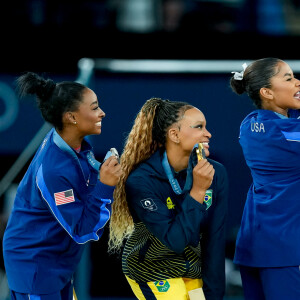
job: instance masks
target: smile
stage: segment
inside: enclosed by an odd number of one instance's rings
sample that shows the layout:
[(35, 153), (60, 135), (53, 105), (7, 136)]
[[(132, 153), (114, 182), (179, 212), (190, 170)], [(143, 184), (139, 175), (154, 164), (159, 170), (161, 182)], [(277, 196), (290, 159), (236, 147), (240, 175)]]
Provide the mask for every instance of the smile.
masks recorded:
[(294, 95), (294, 99), (295, 98), (299, 100), (300, 100), (300, 91), (299, 91)]

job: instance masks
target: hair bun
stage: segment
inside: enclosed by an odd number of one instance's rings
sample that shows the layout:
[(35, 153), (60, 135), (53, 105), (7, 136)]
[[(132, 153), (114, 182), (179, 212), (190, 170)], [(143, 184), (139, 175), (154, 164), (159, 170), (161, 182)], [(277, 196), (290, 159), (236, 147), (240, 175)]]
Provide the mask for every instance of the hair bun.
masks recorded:
[(48, 100), (51, 96), (53, 92), (56, 87), (56, 83), (51, 79), (46, 79), (48, 80), (42, 79), (41, 78), (40, 83), (37, 87), (37, 91), (36, 92), (38, 97), (42, 100)]
[(50, 96), (53, 92), (56, 86), (56, 84), (53, 80), (49, 79), (47, 79), (44, 84), (44, 88), (43, 86), (45, 95), (46, 97), (47, 95)]

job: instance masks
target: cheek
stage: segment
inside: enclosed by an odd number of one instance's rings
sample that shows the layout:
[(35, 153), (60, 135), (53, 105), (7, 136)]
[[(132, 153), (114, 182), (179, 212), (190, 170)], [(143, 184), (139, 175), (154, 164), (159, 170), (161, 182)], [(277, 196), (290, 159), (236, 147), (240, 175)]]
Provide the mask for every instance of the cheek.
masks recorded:
[(92, 113), (87, 113), (84, 117), (86, 121), (90, 122), (94, 122), (94, 121), (96, 117), (96, 115)]
[(204, 136), (204, 132), (202, 130), (198, 130), (200, 131), (195, 132), (192, 137), (197, 140), (201, 140), (203, 137)]
[(199, 142), (201, 140), (201, 136), (203, 136), (198, 134), (194, 134), (188, 133), (190, 134), (185, 135), (183, 140), (182, 138), (181, 141), (184, 149), (185, 148), (187, 150), (192, 150), (195, 144)]

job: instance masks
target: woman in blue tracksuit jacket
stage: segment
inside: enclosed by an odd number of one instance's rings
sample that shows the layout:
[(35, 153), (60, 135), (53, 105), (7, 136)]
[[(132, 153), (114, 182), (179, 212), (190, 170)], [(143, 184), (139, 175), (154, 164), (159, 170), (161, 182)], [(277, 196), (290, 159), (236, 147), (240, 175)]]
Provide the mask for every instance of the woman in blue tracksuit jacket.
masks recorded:
[(258, 109), (249, 114), (241, 123), (239, 139), (247, 165), (250, 169), (253, 181), (249, 189), (245, 205), (240, 229), (237, 238), (234, 262), (240, 266), (245, 299), (266, 300), (276, 300), (283, 299), (296, 300), (300, 299), (300, 204), (299, 200), (300, 180), (300, 123), (299, 119), (300, 99), (300, 81), (295, 78), (289, 65), (283, 61), (275, 58), (266, 58), (255, 61), (249, 66), (244, 65), (244, 71), (235, 73), (231, 79), (231, 87), (238, 95), (246, 91)]
[(227, 210), (228, 183), (226, 170), (222, 164), (210, 159), (198, 160), (193, 149), (195, 144), (202, 143), (207, 157), (209, 153), (209, 142), (211, 135), (206, 128), (206, 121), (202, 112), (193, 106), (183, 102), (174, 102), (151, 97), (142, 107), (129, 134), (121, 158), (121, 165), (125, 174), (116, 187), (110, 225), (109, 250), (120, 250), (125, 239), (126, 243), (122, 256), (122, 265), (123, 271), (137, 299), (172, 299), (176, 300), (195, 299), (202, 299), (203, 291), (207, 300), (222, 300), (225, 292), (225, 225)]
[(35, 73), (26, 73), (18, 78), (17, 86), (21, 96), (28, 94), (35, 94), (44, 119), (54, 126), (47, 135), (36, 153), (17, 190), (13, 208), (4, 234), (3, 243), (4, 262), (12, 299), (69, 300), (73, 299), (73, 290), (72, 277), (79, 262), (86, 242), (99, 240), (105, 225), (109, 221), (114, 188), (121, 174), (121, 169), (116, 157), (112, 156), (103, 163), (100, 170), (100, 163), (95, 160), (91, 146), (85, 136), (92, 134), (101, 134), (101, 120), (105, 115), (98, 105), (97, 95), (84, 85), (74, 82), (67, 82), (55, 83), (50, 79), (46, 80)]

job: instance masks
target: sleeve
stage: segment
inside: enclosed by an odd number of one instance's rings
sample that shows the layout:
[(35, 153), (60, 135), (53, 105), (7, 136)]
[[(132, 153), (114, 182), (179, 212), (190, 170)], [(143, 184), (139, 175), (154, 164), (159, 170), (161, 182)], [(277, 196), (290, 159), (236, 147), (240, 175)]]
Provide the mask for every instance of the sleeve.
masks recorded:
[(298, 119), (279, 119), (259, 120), (258, 125), (261, 130), (256, 130), (250, 121), (244, 124), (242, 127), (240, 142), (246, 162), (251, 171), (255, 188), (256, 189), (284, 180), (288, 182), (299, 178), (299, 174), (300, 162), (299, 158), (300, 152), (300, 123)]
[(43, 171), (43, 165), (41, 165), (37, 173), (36, 183), (43, 199), (48, 205), (52, 213), (58, 222), (67, 232), (76, 243), (82, 244), (92, 240), (99, 240), (103, 232), (104, 228), (110, 217), (112, 199), (113, 195), (114, 187), (108, 186), (102, 183), (98, 179), (95, 186), (90, 192), (82, 187), (83, 184), (76, 186), (72, 179), (74, 179), (74, 174), (69, 174), (69, 177), (62, 172), (58, 174), (51, 170), (47, 172), (47, 177)]
[(175, 206), (173, 209), (168, 208), (166, 204), (168, 197), (164, 198), (165, 193), (160, 194), (153, 186), (157, 186), (157, 182), (151, 184), (144, 178), (132, 177), (127, 180), (126, 187), (126, 194), (131, 210), (133, 210), (133, 215), (135, 215), (145, 224), (149, 231), (171, 250), (177, 253), (182, 253), (187, 245), (191, 245), (195, 246), (199, 243), (201, 222), (206, 212), (206, 204), (200, 204), (188, 194), (185, 197), (180, 208)]
[(217, 191), (216, 195), (213, 199), (214, 202), (208, 210), (208, 220), (201, 239), (202, 267), (203, 288), (206, 300), (218, 300), (223, 299), (225, 292), (225, 255), (226, 233), (226, 222), (228, 210), (228, 176), (224, 166), (221, 164), (217, 171), (217, 175), (215, 184), (217, 187)]

